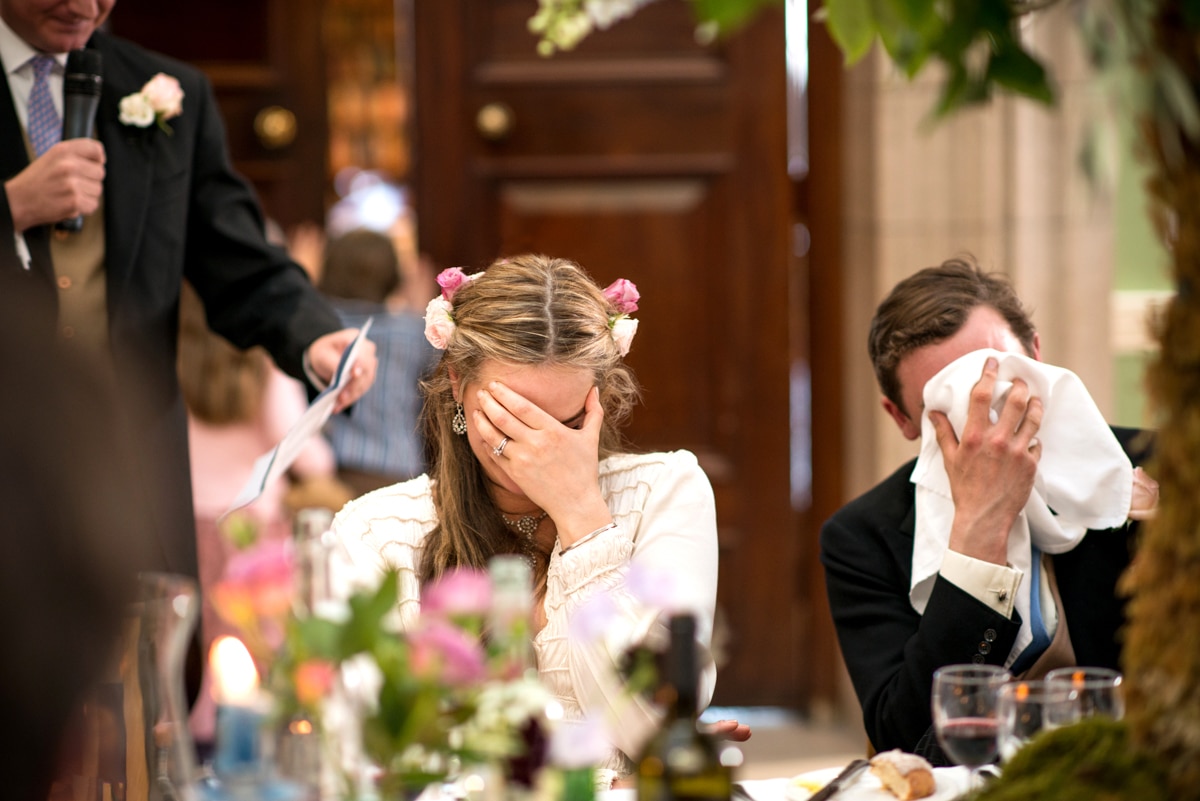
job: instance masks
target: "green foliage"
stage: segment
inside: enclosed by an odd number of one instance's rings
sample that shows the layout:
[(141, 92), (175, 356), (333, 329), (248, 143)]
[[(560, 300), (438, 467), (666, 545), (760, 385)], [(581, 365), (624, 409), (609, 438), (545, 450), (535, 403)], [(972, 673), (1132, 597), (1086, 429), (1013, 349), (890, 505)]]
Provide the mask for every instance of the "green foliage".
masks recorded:
[(768, 6), (781, 4), (782, 0), (691, 0), (696, 18), (701, 24), (714, 24), (722, 34), (734, 31), (749, 22), (756, 13)]
[(825, 0), (821, 13), (831, 35), (852, 65), (866, 55), (877, 37), (893, 63), (912, 79), (931, 62), (942, 65), (946, 77), (934, 113), (940, 117), (964, 107), (988, 101), (998, 88), (1048, 104), (1055, 100), (1049, 76), (1038, 58), (1027, 49), (1019, 37), (1019, 23), (1024, 7), (1009, 0), (836, 0)]
[(1136, 747), (1129, 735), (1127, 724), (1098, 716), (1064, 728), (1043, 733), (1022, 749), (1005, 765), (1001, 774), (974, 797), (974, 801), (1027, 801), (1031, 799), (1054, 799), (1058, 801), (1145, 801), (1169, 798), (1164, 767), (1156, 757)]

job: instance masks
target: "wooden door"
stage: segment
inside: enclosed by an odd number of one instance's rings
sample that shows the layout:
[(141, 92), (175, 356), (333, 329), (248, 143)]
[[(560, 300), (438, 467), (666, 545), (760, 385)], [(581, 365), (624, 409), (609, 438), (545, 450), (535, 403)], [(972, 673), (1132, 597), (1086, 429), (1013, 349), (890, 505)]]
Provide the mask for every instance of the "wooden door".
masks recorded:
[(789, 186), (786, 161), (783, 14), (768, 13), (730, 42), (697, 45), (688, 2), (659, 2), (584, 42), (575, 52), (540, 58), (525, 23), (537, 5), (527, 0), (415, 0), (416, 104), (416, 205), (420, 247), (440, 266), (482, 267), (499, 255), (531, 251), (576, 259), (603, 285), (620, 276), (635, 281), (642, 292), (639, 335), (628, 358), (644, 385), (644, 403), (634, 414), (628, 433), (639, 449), (690, 449), (698, 455), (716, 490), (721, 550), (719, 601), (729, 658), (717, 683), (718, 704), (796, 704), (802, 698), (798, 560), (805, 537), (789, 494), (789, 337)]
[(234, 166), (255, 185), (266, 213), (287, 228), (302, 221), (323, 222), (327, 184), (327, 127), (321, 32), (321, 0), (206, 0), (202, 3), (182, 3), (159, 0), (119, 0), (108, 22), (110, 32), (203, 69), (212, 82), (225, 122)]

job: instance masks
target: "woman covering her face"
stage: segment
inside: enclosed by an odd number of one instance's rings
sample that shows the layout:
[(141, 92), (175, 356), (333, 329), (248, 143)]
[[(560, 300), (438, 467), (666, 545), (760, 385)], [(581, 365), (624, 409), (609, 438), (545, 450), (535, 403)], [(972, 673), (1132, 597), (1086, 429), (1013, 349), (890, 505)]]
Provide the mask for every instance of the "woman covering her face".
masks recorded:
[[(378, 490), (350, 503), (334, 520), (334, 531), (353, 558), (351, 582), (370, 587), (389, 566), (416, 578), (401, 588), (400, 617), (407, 624), (417, 617), (420, 585), (458, 567), (484, 569), (494, 554), (524, 554), (531, 562), (535, 586), (534, 649), (539, 675), (563, 706), (565, 722), (580, 722), (586, 715), (607, 720), (614, 751), (605, 765), (615, 778), (629, 773), (643, 742), (658, 724), (653, 708), (621, 690), (617, 664), (625, 648), (641, 641), (665, 639), (665, 611), (690, 611), (696, 615), (702, 657), (701, 706), (710, 700), (716, 673), (709, 651), (717, 585), (717, 544), (714, 500), (710, 484), (691, 452), (634, 454), (622, 450), (618, 426), (637, 401), (637, 384), (623, 361), (638, 323), (628, 315), (637, 309), (637, 288), (622, 279), (602, 291), (580, 267), (568, 261), (540, 256), (522, 256), (495, 262), (484, 272), (469, 276), (454, 268), (438, 276), (443, 292), (427, 308), (426, 335), (443, 352), (436, 370), (425, 382), (424, 426), (432, 455), (428, 474)], [(600, 594), (607, 595), (620, 623), (599, 639), (570, 635), (572, 616)]]

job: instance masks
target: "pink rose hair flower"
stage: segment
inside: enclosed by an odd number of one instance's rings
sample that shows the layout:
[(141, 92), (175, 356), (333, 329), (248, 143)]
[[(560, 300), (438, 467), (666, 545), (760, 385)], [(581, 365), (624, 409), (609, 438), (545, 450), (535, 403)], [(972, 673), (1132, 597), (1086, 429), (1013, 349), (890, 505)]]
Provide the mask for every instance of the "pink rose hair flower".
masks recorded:
[(609, 316), (609, 327), (613, 338), (622, 357), (628, 354), (638, 327), (638, 321), (629, 317), (631, 313), (637, 311), (640, 294), (635, 284), (629, 280), (621, 278), (615, 281), (603, 290), (603, 295), (615, 309), (617, 313)]
[(469, 276), (460, 268), (454, 267), (443, 270), (437, 277), (436, 280), (446, 301), (452, 303), (454, 296), (461, 287), (472, 280), (473, 276)]
[(640, 295), (635, 284), (627, 279), (619, 278), (603, 290), (604, 295), (620, 314), (629, 314), (638, 310), (638, 303)]
[(425, 317), (425, 337), (437, 349), (444, 350), (448, 345), (456, 327), (453, 317), (453, 298), (462, 287), (481, 276), (482, 272), (468, 275), (460, 268), (455, 267), (444, 270), (435, 278), (441, 290), (441, 296), (433, 298), (427, 305)]

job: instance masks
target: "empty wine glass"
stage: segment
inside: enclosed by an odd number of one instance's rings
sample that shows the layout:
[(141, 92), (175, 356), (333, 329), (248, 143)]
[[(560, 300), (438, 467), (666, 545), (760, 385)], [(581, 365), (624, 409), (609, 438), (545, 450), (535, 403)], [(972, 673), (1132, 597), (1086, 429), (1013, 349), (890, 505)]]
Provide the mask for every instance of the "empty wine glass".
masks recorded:
[(1005, 684), (999, 689), (998, 712), (999, 721), (998, 738), (1001, 762), (1006, 762), (1038, 733), (1074, 723), (1080, 719), (1080, 709), (1078, 699), (1066, 685), (1045, 681), (1018, 681)]
[(1122, 684), (1123, 678), (1119, 671), (1107, 668), (1095, 667), (1067, 667), (1053, 670), (1047, 673), (1045, 681), (1067, 686), (1078, 699), (1081, 717), (1105, 716), (1118, 720), (1123, 717), (1125, 704)]
[(938, 741), (946, 755), (957, 764), (967, 766), (970, 771), (969, 788), (974, 789), (980, 785), (978, 774), (980, 767), (995, 760), (998, 752), (998, 707), (999, 689), (1012, 677), (1002, 666), (963, 664), (943, 667), (934, 672), (932, 695), (932, 709), (934, 725)]

